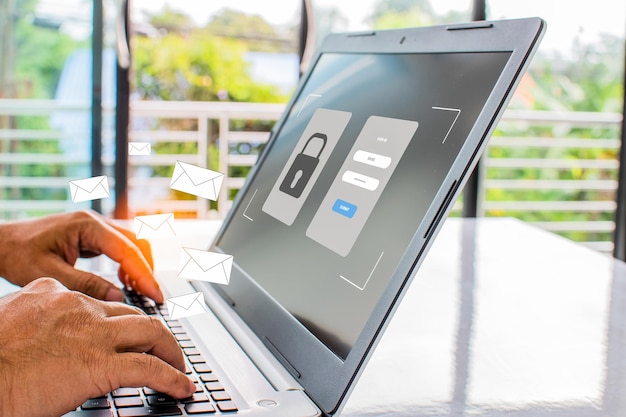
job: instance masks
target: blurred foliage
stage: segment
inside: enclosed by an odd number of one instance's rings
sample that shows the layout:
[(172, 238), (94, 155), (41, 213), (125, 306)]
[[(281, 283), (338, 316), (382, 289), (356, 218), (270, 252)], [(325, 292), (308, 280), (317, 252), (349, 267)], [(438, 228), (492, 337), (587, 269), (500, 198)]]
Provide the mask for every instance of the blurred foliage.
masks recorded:
[(433, 25), (435, 13), (433, 13), (431, 3), (427, 0), (379, 0), (374, 7), (374, 11), (370, 18), (373, 29), (391, 29)]
[(579, 39), (575, 39), (570, 50), (554, 51), (544, 53), (540, 51), (534, 59), (529, 71), (532, 82), (530, 92), (533, 97), (532, 108), (538, 110), (558, 110), (604, 112), (622, 112), (623, 101), (624, 39), (615, 35), (605, 33), (594, 43), (582, 43)]
[(262, 52), (287, 52), (292, 53), (297, 49), (298, 31), (298, 25), (290, 26), (286, 31), (280, 31), (274, 26), (269, 23), (262, 17), (258, 15), (250, 15), (243, 12), (226, 8), (213, 16), (205, 28), (207, 32), (213, 36), (232, 39), (237, 39), (245, 43), (246, 47), (251, 51)]
[[(65, 60), (75, 50), (85, 46), (86, 42), (74, 39), (68, 35), (59, 32), (58, 28), (33, 24), (32, 17), (37, 0), (23, 0), (15, 3), (15, 14), (13, 36), (15, 55), (14, 79), (9, 92), (1, 91), (0, 96), (5, 96), (23, 99), (49, 99), (54, 97), (56, 88)], [(28, 154), (61, 154), (59, 141), (54, 139), (0, 141), (0, 152)], [(34, 164), (0, 165), (0, 175), (15, 177), (57, 177), (65, 175), (65, 166), (61, 164)], [(0, 199), (51, 200), (66, 200), (67, 190), (55, 188), (0, 188)], [(32, 130), (49, 129), (48, 118), (40, 116), (20, 116), (2, 120), (3, 126), (23, 130)], [(42, 214), (41, 210), (32, 210), (22, 215), (35, 216)]]
[(373, 12), (368, 20), (371, 26), (376, 29), (390, 29), (425, 26), (448, 23), (457, 23), (470, 20), (471, 12), (469, 8), (465, 11), (452, 10), (444, 14), (438, 14), (434, 12), (431, 0), (380, 0), (375, 4)]
[(65, 61), (70, 54), (75, 50), (89, 45), (88, 41), (77, 40), (64, 33), (58, 31), (56, 27), (37, 26), (32, 23), (32, 16), (38, 0), (22, 0), (15, 3), (16, 10), (14, 24), (15, 64), (15, 88), (17, 98), (52, 98)]
[(174, 32), (177, 33), (186, 33), (193, 29), (195, 26), (190, 16), (175, 10), (171, 8), (170, 4), (165, 4), (161, 12), (157, 14), (152, 14), (148, 15), (148, 23), (157, 29), (162, 33)]
[[(252, 16), (226, 9), (213, 17), (204, 28), (194, 27), (189, 18), (168, 8), (159, 14), (151, 16), (149, 20), (159, 35), (150, 37), (135, 37), (133, 43), (133, 68), (132, 75), (133, 89), (139, 99), (151, 100), (204, 101), (223, 101), (279, 103), (287, 101), (288, 97), (275, 86), (261, 84), (253, 80), (250, 74), (250, 65), (245, 59), (245, 53), (251, 51), (281, 51), (282, 45), (274, 28), (258, 16)], [(184, 130), (197, 130), (196, 121), (192, 119), (162, 119), (153, 121), (151, 129)], [(191, 143), (157, 143), (153, 149), (156, 154), (197, 154), (196, 145)], [(217, 143), (218, 124), (213, 120), (209, 127), (210, 133), (207, 160), (207, 167), (217, 170), (219, 166), (219, 153)], [(274, 123), (232, 120), (230, 130), (269, 131)], [(166, 177), (171, 175), (173, 167), (152, 167), (153, 176)], [(246, 176), (249, 167), (233, 167), (229, 174), (233, 176)], [(176, 199), (194, 199), (197, 197), (175, 191), (170, 191)], [(210, 202), (210, 208), (217, 208), (217, 202)]]
[(247, 50), (246, 46), (239, 41), (209, 36), (205, 30), (197, 30), (185, 36), (177, 33), (169, 33), (159, 38), (135, 38), (133, 46), (133, 81), (134, 90), (140, 99), (155, 100), (223, 101), (270, 102), (284, 102), (287, 98), (280, 93), (277, 87), (255, 83), (249, 75), (249, 66), (242, 56)]

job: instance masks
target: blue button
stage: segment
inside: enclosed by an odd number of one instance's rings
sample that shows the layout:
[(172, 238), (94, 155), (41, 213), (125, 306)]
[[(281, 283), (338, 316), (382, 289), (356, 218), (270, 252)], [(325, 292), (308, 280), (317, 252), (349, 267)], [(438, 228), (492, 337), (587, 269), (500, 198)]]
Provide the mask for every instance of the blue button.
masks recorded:
[(352, 218), (356, 212), (357, 206), (340, 199), (337, 199), (332, 208), (333, 211), (338, 213), (348, 218)]

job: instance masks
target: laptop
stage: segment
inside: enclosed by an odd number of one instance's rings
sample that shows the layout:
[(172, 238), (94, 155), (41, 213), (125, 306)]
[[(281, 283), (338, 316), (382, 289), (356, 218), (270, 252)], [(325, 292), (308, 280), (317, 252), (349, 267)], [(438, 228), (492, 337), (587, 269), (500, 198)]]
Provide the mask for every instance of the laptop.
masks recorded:
[(210, 312), (173, 321), (164, 306), (154, 306), (134, 295), (131, 300), (154, 314), (161, 314), (185, 351), (189, 375), (198, 383), (195, 397), (179, 402), (145, 388), (123, 388), (83, 406), (71, 416), (233, 415), (291, 417), (339, 415), (441, 226), (476, 163), (537, 48), (546, 26), (540, 18), (523, 19), (406, 29), (329, 35), (320, 47), (238, 196), (215, 238), (201, 248), (234, 256), (228, 285), (182, 280), (174, 270), (157, 274), (166, 297), (201, 292)]

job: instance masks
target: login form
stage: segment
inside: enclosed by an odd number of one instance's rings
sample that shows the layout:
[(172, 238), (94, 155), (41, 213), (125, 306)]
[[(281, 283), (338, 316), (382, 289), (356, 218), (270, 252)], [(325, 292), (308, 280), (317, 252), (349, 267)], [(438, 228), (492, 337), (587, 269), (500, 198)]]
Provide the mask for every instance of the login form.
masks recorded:
[(366, 122), (306, 231), (307, 236), (343, 257), (348, 255), (395, 169), (416, 131), (418, 127), (418, 122), (377, 116), (370, 116)]
[(269, 194), (262, 208), (264, 212), (289, 226), (293, 224), (306, 199), (350, 119), (352, 114), (349, 112), (318, 108), (311, 118), (277, 180)]

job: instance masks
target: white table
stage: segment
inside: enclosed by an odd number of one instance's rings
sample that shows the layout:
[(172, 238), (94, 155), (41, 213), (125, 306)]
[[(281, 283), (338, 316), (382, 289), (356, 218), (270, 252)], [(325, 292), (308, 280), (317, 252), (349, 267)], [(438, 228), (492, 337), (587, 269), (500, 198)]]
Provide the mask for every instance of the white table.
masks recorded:
[[(350, 398), (341, 416), (388, 416), (565, 417), (626, 416), (626, 264), (554, 235), (511, 219), (448, 219)], [(202, 247), (219, 226), (218, 222), (176, 222), (180, 227), (179, 239), (186, 245)], [(157, 268), (172, 269), (171, 244), (155, 242), (154, 249)], [(2, 283), (0, 291), (13, 291), (15, 287)]]
[(626, 264), (549, 233), (511, 219), (449, 219), (444, 226), (345, 408), (343, 416), (468, 416), (563, 417), (626, 416)]

